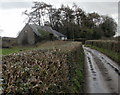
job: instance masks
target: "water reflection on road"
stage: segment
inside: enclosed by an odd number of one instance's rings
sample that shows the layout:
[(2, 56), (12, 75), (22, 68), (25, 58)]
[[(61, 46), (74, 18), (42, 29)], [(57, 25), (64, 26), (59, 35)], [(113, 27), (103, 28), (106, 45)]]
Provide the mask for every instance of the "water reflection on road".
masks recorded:
[(109, 58), (103, 54), (95, 50), (83, 46), (85, 54), (86, 64), (86, 68), (85, 66), (86, 72), (86, 87), (87, 93), (116, 93), (120, 92), (119, 89), (118, 84), (119, 86), (119, 81), (120, 73), (117, 63), (116, 63)]

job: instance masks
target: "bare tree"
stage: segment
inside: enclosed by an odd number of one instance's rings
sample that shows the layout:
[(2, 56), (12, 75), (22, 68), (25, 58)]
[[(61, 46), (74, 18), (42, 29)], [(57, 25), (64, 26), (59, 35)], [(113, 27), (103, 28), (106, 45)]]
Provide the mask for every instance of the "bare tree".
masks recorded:
[(52, 5), (49, 5), (43, 2), (33, 2), (34, 6), (32, 7), (31, 12), (27, 12), (29, 11), (27, 10), (23, 13), (28, 16), (29, 20), (28, 21), (29, 24), (31, 22), (39, 25), (39, 26), (44, 24), (45, 20), (44, 18), (46, 18), (44, 17), (48, 15), (48, 9), (52, 7)]

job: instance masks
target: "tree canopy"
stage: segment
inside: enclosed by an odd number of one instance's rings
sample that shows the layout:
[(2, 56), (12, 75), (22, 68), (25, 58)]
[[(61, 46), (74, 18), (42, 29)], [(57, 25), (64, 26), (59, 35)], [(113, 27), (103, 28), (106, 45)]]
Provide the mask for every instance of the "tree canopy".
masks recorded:
[(99, 39), (103, 37), (111, 37), (115, 35), (117, 25), (113, 18), (104, 15), (104, 16), (94, 12), (92, 13), (87, 13), (82, 9), (79, 7), (74, 3), (72, 7), (68, 6), (68, 5), (66, 6), (62, 4), (60, 8), (54, 8), (52, 5), (44, 3), (45, 2), (33, 2), (33, 7), (32, 7), (30, 12), (29, 13), (27, 9), (24, 13), (24, 14), (28, 16), (29, 20), (28, 19), (28, 23), (34, 23), (41, 26), (43, 25), (47, 25), (51, 26), (51, 27), (59, 32), (63, 33), (64, 34), (69, 38), (67, 39), (75, 39), (79, 38), (92, 39)]

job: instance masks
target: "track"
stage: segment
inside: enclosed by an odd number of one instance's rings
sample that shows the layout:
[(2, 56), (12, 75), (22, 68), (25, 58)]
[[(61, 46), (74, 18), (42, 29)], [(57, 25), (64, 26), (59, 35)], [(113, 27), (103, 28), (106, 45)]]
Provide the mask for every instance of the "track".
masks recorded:
[(109, 58), (103, 54), (97, 51), (83, 46), (85, 54), (86, 64), (86, 68), (85, 66), (86, 72), (86, 92), (89, 93), (117, 93), (115, 94), (120, 93), (120, 87), (119, 89), (120, 83), (119, 84), (120, 75), (120, 71), (118, 67), (117, 63), (116, 63)]
[(0, 95), (2, 92), (2, 80), (3, 82), (2, 77), (2, 67), (1, 56), (0, 57)]

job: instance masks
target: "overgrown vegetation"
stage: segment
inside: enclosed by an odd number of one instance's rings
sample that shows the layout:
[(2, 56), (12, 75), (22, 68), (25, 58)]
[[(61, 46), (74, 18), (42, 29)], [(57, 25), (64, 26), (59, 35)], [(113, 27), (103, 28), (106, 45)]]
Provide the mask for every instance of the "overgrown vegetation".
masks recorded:
[[(12, 94), (16, 95), (18, 94), (27, 95), (25, 94), (34, 95), (40, 95), (43, 93), (79, 93), (83, 92), (83, 84), (84, 78), (83, 71), (84, 59), (84, 55), (81, 43), (77, 42), (62, 42), (56, 41), (58, 42), (54, 42), (48, 43), (41, 46), (46, 48), (40, 48), (33, 50), (23, 52), (9, 55), (3, 57), (3, 79), (4, 77), (3, 85), (3, 89), (4, 89), (3, 93), (6, 94)], [(52, 47), (49, 47), (49, 43), (51, 46)]]
[(111, 40), (88, 40), (90, 41), (86, 41), (86, 46), (90, 47), (99, 51), (100, 51), (108, 56), (114, 60), (120, 65), (120, 42), (119, 41)]
[(52, 40), (51, 35), (50, 37), (51, 34), (50, 33), (45, 31), (41, 29), (41, 31), (39, 28), (39, 31), (42, 36), (41, 35), (40, 40)]
[[(60, 32), (68, 37), (68, 39), (84, 38), (87, 39), (99, 39), (103, 37), (107, 37), (108, 38), (114, 36), (117, 29), (117, 25), (113, 18), (109, 17), (110, 16), (99, 15), (99, 14), (94, 12), (92, 13), (86, 13), (85, 11), (75, 4), (72, 4), (74, 5), (70, 7), (70, 6), (61, 5), (61, 7), (59, 8), (54, 8), (52, 5), (44, 3), (45, 2), (34, 2), (32, 8), (32, 10), (27, 10), (23, 13), (28, 16), (28, 20), (30, 23), (34, 23), (41, 26), (44, 25), (48, 25), (52, 27), (54, 29)], [(48, 19), (43, 19), (46, 18)]]

